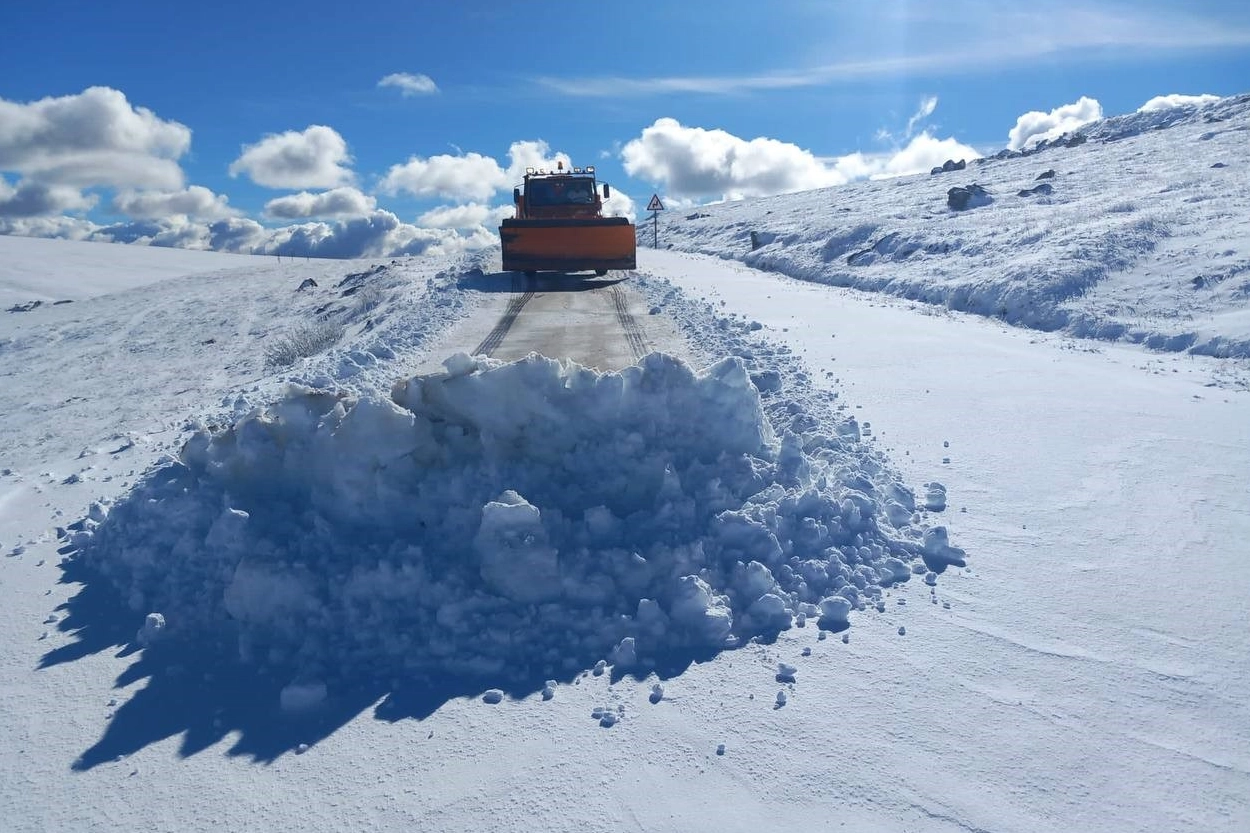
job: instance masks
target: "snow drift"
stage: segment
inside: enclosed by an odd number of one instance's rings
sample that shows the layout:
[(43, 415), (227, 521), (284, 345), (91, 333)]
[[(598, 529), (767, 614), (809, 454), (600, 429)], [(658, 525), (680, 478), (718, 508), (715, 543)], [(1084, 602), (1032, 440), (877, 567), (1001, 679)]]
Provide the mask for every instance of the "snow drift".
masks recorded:
[(879, 599), (883, 586), (963, 560), (956, 548), (927, 546), (912, 493), (882, 469), (866, 468), (854, 452), (861, 439), (853, 419), (833, 433), (774, 431), (743, 360), (727, 357), (699, 374), (679, 360), (657, 352), (617, 374), (536, 356), (508, 364), (460, 354), (445, 361), (446, 372), (400, 381), (386, 400), (300, 387), (227, 428), (201, 430), (187, 442), (178, 459), (158, 466), (110, 511), (80, 525), (77, 557), (115, 584), (136, 614), (161, 613), (164, 640), (237, 639), (241, 658), (320, 677), (358, 669), (388, 674), (531, 679), (583, 669), (606, 657), (621, 670), (650, 667), (658, 658), (712, 653), (790, 627), (795, 617), (822, 617), (829, 628), (845, 627), (851, 612)]

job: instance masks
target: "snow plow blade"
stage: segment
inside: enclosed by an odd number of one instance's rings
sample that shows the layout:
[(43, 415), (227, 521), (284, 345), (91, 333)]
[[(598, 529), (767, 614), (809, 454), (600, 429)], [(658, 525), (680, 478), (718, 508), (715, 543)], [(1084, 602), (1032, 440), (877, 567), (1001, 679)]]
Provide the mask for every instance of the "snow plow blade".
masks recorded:
[(500, 228), (503, 270), (527, 272), (544, 271), (561, 271), (565, 272), (623, 270), (636, 268), (636, 228), (624, 217), (600, 217), (593, 218), (503, 219)]

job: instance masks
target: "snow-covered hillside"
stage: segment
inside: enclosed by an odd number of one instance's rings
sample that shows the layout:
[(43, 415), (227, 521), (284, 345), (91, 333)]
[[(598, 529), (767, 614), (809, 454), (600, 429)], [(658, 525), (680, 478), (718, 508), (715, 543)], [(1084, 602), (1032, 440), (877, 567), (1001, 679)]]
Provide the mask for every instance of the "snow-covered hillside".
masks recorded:
[[(1103, 120), (1024, 153), (1007, 151), (943, 173), (861, 183), (747, 202), (715, 205), (661, 219), (663, 246), (735, 259), (797, 278), (891, 294), (1044, 330), (1061, 330), (1073, 335), (1144, 343), (1154, 349), (1250, 357), (1250, 189), (1250, 96), (1237, 96), (1200, 107), (1180, 107)], [(987, 193), (959, 211), (948, 204), (949, 190), (979, 185)], [(651, 245), (652, 229), (640, 222), (639, 245)]]
[[(705, 208), (660, 227), (670, 251), (639, 250), (639, 269), (623, 281), (516, 283), (498, 271), (498, 253), (372, 261), (217, 260), (185, 251), (185, 272), (160, 278), (165, 249), (48, 242), (0, 323), (0, 759), (0, 814), (13, 830), (659, 829), (1244, 831), (1250, 822), (1250, 654), (1246, 649), (1250, 375), (1239, 264), (1245, 262), (1246, 101), (1090, 126), (1090, 138), (940, 174)], [(533, 294), (547, 294), (567, 326), (665, 347), (619, 372), (601, 372), (562, 355), (501, 362), (484, 355), (523, 322)], [(53, 297), (83, 245), (93, 245), (93, 290), (60, 305), (23, 303)], [(994, 199), (964, 212), (947, 210), (946, 189), (976, 180)], [(617, 316), (577, 318), (571, 296), (602, 292)], [(1016, 197), (1038, 168), (1055, 170), (1051, 195)], [(1073, 334), (1149, 342), (1169, 352)]]
[[(58, 240), (0, 235), (0, 308), (18, 305), (65, 303), (171, 278), (270, 263), (275, 259), (242, 255), (169, 248), (138, 246), (119, 247), (113, 244)], [(49, 274), (54, 267), (57, 274)]]

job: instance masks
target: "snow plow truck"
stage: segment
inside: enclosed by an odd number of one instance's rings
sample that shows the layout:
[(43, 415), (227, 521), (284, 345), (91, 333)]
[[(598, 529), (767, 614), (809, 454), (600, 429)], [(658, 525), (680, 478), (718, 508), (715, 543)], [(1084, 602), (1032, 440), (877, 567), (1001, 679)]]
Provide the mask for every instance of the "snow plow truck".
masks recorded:
[(557, 170), (527, 168), (522, 185), (514, 189), (515, 218), (501, 220), (500, 231), (503, 271), (520, 271), (531, 277), (540, 271), (574, 272), (591, 271), (601, 276), (610, 270), (636, 269), (636, 229), (625, 217), (603, 217), (603, 201), (610, 197), (610, 187), (605, 183), (599, 191), (593, 166), (565, 169), (563, 162), (558, 162)]

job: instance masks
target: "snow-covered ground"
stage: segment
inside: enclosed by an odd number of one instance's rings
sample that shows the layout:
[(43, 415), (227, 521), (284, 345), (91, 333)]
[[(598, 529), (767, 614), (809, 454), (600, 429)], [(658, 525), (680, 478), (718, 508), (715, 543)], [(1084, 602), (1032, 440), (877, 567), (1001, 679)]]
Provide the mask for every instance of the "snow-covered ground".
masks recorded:
[(276, 258), (140, 246), (118, 248), (109, 244), (6, 236), (0, 239), (0, 307), (7, 309), (15, 305), (50, 304), (70, 302), (172, 278), (276, 262)]
[[(1069, 148), (1070, 138), (1031, 150), (971, 161), (964, 170), (862, 183), (748, 202), (724, 203), (660, 219), (665, 246), (732, 258), (797, 278), (886, 293), (1049, 331), (1141, 343), (1157, 349), (1250, 357), (1250, 175), (1245, 148), (1250, 142), (1249, 94), (1198, 107), (1174, 108), (1098, 121), (1074, 133), (1084, 143)], [(987, 193), (960, 211), (948, 207), (948, 190), (979, 184)], [(640, 222), (640, 244), (651, 245), (652, 228)]]
[[(227, 261), (197, 252), (162, 280), (164, 250), (93, 244), (91, 292), (59, 289), (77, 244), (51, 243), (27, 266), (12, 303), (73, 296), (74, 303), (0, 313), (0, 568), (0, 812), (14, 830), (531, 829), (717, 829), (1240, 831), (1250, 825), (1250, 668), (1244, 622), (1250, 605), (1250, 365), (1245, 356), (1246, 169), (1245, 101), (1091, 126), (1087, 142), (947, 173), (699, 209), (707, 217), (663, 222), (664, 251), (642, 250), (628, 292), (642, 294), (655, 330), (675, 327), (689, 343), (614, 374), (536, 356), (509, 364), (467, 355), (504, 307), (491, 282), (497, 252), (459, 261)], [(976, 179), (995, 200), (959, 214), (945, 209), (946, 189)], [(1015, 197), (1040, 168), (1057, 170), (1049, 199)]]

